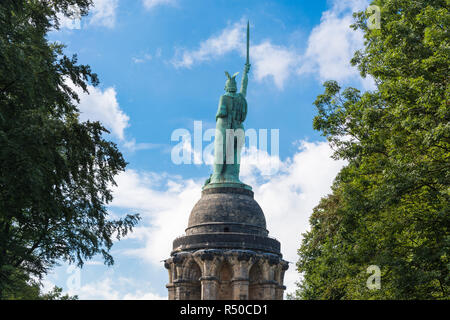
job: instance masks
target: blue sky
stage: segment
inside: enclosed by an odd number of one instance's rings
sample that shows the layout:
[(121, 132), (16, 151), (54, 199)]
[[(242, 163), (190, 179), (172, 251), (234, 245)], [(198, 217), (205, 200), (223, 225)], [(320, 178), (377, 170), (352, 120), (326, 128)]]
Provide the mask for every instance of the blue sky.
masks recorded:
[[(115, 198), (108, 209), (113, 217), (139, 212), (143, 219), (132, 235), (114, 245), (112, 252), (116, 262), (113, 267), (105, 267), (98, 256), (80, 270), (71, 268), (64, 264), (54, 270), (44, 281), (46, 289), (55, 284), (83, 299), (167, 298), (167, 273), (161, 260), (169, 257), (172, 240), (183, 233), (191, 209), (200, 196), (201, 184), (212, 171), (207, 164), (175, 164), (171, 159), (171, 149), (179, 143), (170, 140), (174, 129), (184, 128), (193, 133), (194, 121), (202, 121), (203, 129), (214, 128), (217, 104), (225, 83), (224, 71), (241, 72), (245, 61), (245, 24), (250, 19), (251, 31), (251, 64), (247, 99), (249, 107), (245, 128), (279, 129), (279, 156), (261, 152), (250, 153), (242, 159), (242, 180), (253, 187), (256, 199), (265, 213), (270, 234), (280, 239), (284, 258), (293, 263), (286, 275), (287, 293), (295, 290), (294, 282), (300, 278), (295, 270), (296, 250), (299, 246), (302, 232), (307, 231), (309, 214), (321, 197), (328, 193), (334, 177), (344, 163), (330, 159), (332, 149), (320, 134), (312, 129), (312, 120), (316, 112), (312, 103), (322, 91), (323, 80), (336, 79), (344, 86), (353, 86), (365, 91), (375, 88), (370, 79), (361, 79), (357, 71), (348, 64), (353, 52), (363, 45), (362, 34), (350, 29), (352, 11), (367, 8), (366, 0), (317, 1), (209, 0), (94, 0), (95, 8), (79, 24), (63, 19), (61, 30), (49, 33), (49, 39), (67, 44), (66, 54), (78, 53), (79, 63), (89, 64), (99, 76), (101, 84), (96, 88), (90, 87), (90, 95), (81, 93), (80, 119), (100, 120), (111, 132), (109, 138), (116, 142), (129, 164), (126, 172), (119, 175), (114, 190)], [(266, 174), (270, 161), (277, 162), (278, 171)]]

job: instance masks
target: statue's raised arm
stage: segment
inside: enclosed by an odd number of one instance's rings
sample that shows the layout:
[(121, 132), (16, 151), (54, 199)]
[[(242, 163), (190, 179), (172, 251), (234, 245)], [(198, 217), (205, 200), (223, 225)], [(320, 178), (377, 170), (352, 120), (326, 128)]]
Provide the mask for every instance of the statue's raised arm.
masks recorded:
[(250, 69), (250, 64), (245, 64), (244, 70), (242, 78), (240, 92), (243, 96), (244, 98), (246, 97), (248, 81), (248, 73)]

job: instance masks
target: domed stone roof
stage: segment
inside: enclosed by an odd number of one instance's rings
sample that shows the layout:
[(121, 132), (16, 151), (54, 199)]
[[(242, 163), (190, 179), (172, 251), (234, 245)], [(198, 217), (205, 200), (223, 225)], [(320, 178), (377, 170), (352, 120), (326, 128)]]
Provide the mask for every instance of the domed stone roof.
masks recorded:
[(268, 232), (266, 229), (266, 221), (262, 209), (254, 199), (252, 191), (241, 188), (236, 188), (225, 187), (219, 188), (205, 189), (202, 193), (202, 197), (196, 204), (190, 214), (188, 226), (186, 230), (186, 234), (192, 234), (216, 232), (234, 232), (254, 234), (266, 236)]
[(201, 249), (240, 249), (271, 253), (281, 256), (280, 249), (280, 243), (275, 239), (268, 237), (268, 232), (266, 228), (266, 221), (262, 209), (254, 199), (252, 191), (244, 188), (232, 187), (216, 187), (212, 188), (204, 188), (201, 199), (197, 202), (190, 214), (188, 226), (186, 230), (186, 234), (174, 240), (172, 254), (179, 252), (196, 250)]

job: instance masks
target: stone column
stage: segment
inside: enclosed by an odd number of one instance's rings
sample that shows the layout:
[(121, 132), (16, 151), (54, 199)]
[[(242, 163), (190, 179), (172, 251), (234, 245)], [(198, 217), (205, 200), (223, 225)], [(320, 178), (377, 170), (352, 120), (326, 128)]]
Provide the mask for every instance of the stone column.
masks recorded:
[(263, 293), (263, 300), (275, 300), (275, 296), (276, 296), (275, 292), (277, 285), (276, 281), (272, 280), (267, 280), (269, 281), (263, 281), (261, 282), (261, 286)]
[(196, 283), (190, 280), (183, 280), (179, 282), (181, 283), (180, 287), (179, 300), (198, 300), (200, 299), (200, 295), (198, 293), (196, 289), (197, 287)]
[(240, 278), (233, 278), (232, 281), (232, 286), (233, 290), (232, 294), (233, 300), (248, 300), (249, 296), (249, 281), (248, 279)]
[(194, 255), (194, 259), (201, 265), (202, 271), (202, 277), (200, 278), (201, 284), (201, 300), (218, 300), (219, 280), (217, 276), (217, 268), (220, 263), (222, 256), (215, 250), (199, 250)]
[(218, 296), (219, 286), (218, 278), (214, 276), (206, 276), (200, 278), (201, 282), (201, 299), (204, 300), (217, 300)]
[(275, 293), (275, 299), (278, 300), (283, 300), (284, 296), (284, 292), (286, 288), (287, 287), (283, 285), (284, 281), (284, 276), (285, 272), (289, 267), (288, 262), (283, 260), (277, 265), (276, 270), (276, 275), (275, 280), (277, 281), (278, 285), (276, 286)]
[(278, 285), (275, 290), (275, 300), (283, 300), (284, 290), (285, 292), (286, 287), (282, 285)]
[(181, 279), (179, 279), (174, 281), (175, 291), (175, 299), (178, 300), (187, 300), (186, 293), (186, 287), (184, 281)]
[(171, 263), (172, 276), (171, 278), (173, 287), (171, 289), (173, 292), (173, 300), (183, 300), (187, 299), (186, 296), (186, 288), (185, 281), (182, 277), (183, 271), (183, 265), (189, 253), (181, 253), (183, 254), (178, 254), (174, 256), (170, 259)]
[(173, 284), (173, 270), (172, 268), (173, 264), (172, 259), (168, 259), (164, 261), (164, 265), (167, 270), (168, 270), (169, 278), (169, 282), (166, 286), (166, 287), (168, 290), (168, 299), (170, 300), (174, 300), (175, 298), (175, 287)]
[(263, 294), (263, 300), (275, 300), (275, 289), (278, 284), (275, 278), (276, 269), (279, 259), (271, 256), (265, 258), (262, 264), (262, 276), (263, 280), (261, 282), (261, 286)]
[(168, 300), (175, 300), (175, 286), (172, 284), (167, 284), (166, 287), (168, 290)]
[(232, 251), (229, 257), (233, 271), (234, 276), (232, 280), (233, 292), (233, 300), (249, 300), (249, 270), (252, 262), (255, 257), (255, 254), (248, 251)]

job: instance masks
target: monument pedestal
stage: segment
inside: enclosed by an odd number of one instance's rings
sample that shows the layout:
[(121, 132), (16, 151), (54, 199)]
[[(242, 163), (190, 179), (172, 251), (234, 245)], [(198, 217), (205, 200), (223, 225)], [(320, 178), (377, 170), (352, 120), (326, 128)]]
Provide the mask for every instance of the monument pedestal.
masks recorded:
[(240, 184), (230, 185), (212, 184), (203, 189), (201, 198), (194, 207), (190, 215), (186, 234), (174, 240), (171, 257), (165, 261), (165, 265), (169, 272), (169, 299), (178, 300), (192, 300), (199, 299), (210, 300), (233, 299), (237, 300), (258, 299), (282, 300), (285, 287), (283, 285), (284, 273), (289, 264), (281, 258), (280, 244), (276, 239), (268, 237), (264, 215), (260, 207), (253, 197), (253, 192)]

